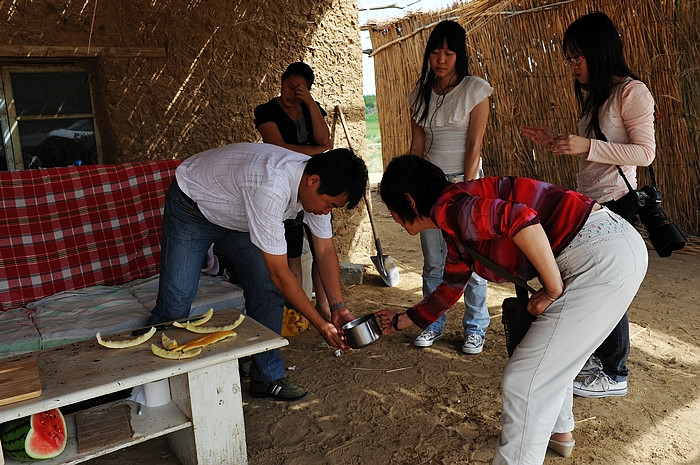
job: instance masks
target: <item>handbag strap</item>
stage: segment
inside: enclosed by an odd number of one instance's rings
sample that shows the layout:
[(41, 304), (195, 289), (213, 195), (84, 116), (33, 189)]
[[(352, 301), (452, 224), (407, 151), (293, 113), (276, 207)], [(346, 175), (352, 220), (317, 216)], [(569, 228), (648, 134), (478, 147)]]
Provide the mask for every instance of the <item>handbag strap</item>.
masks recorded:
[(532, 293), (536, 292), (527, 282), (520, 278), (516, 277), (497, 264), (469, 247), (463, 246), (463, 247), (473, 258), (481, 263), (499, 276), (509, 281), (513, 282), (516, 286), (516, 294), (520, 297), (517, 289), (522, 288)]

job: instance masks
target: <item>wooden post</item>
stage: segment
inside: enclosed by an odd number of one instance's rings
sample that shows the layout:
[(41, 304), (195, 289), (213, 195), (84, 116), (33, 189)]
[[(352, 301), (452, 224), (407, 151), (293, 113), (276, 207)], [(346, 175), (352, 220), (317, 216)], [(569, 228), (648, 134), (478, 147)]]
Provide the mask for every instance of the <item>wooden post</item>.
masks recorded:
[(196, 370), (171, 379), (171, 396), (181, 410), (191, 419), (193, 426), (170, 434), (168, 438), (170, 447), (183, 465), (243, 465), (247, 464), (247, 455), (240, 379), (239, 374), (238, 359), (229, 362)]

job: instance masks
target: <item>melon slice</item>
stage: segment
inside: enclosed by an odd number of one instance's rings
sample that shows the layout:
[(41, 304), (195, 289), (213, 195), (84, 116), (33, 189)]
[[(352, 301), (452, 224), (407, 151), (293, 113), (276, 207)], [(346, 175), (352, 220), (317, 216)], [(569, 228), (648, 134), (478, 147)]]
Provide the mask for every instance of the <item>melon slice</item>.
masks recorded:
[(64, 417), (58, 409), (53, 409), (35, 414), (30, 416), (11, 421), (3, 425), (0, 435), (3, 451), (17, 460), (24, 461), (53, 458), (61, 454), (65, 449), (67, 442), (67, 431)]
[(186, 323), (182, 323), (177, 321), (173, 322), (173, 326), (180, 328), (184, 328), (188, 325), (196, 326), (200, 326), (207, 322), (212, 318), (213, 314), (213, 308), (211, 308), (198, 319), (193, 321), (187, 321)]
[(156, 333), (156, 327), (152, 327), (148, 332), (137, 337), (132, 339), (112, 341), (103, 340), (100, 332), (97, 332), (96, 335), (97, 342), (101, 345), (108, 348), (115, 348), (115, 349), (131, 347), (141, 344), (147, 341)]
[(197, 326), (189, 322), (185, 324), (184, 328), (191, 332), (200, 333), (214, 333), (218, 332), (231, 331), (237, 327), (242, 323), (245, 318), (245, 315), (241, 314), (238, 318), (233, 324), (222, 326), (213, 326), (207, 327), (201, 326)]
[(169, 337), (164, 333), (162, 333), (161, 338), (161, 343), (163, 347), (167, 350), (172, 350), (178, 347), (178, 344), (176, 340)]
[(182, 345), (177, 346), (174, 350), (175, 352), (190, 351), (196, 349), (205, 347), (209, 345), (220, 341), (229, 337), (236, 336), (236, 331), (228, 330), (205, 334), (199, 337)]
[(155, 344), (151, 344), (151, 349), (152, 353), (162, 358), (176, 360), (185, 359), (195, 357), (201, 353), (202, 349), (198, 348), (182, 352), (173, 350), (167, 350), (158, 346)]

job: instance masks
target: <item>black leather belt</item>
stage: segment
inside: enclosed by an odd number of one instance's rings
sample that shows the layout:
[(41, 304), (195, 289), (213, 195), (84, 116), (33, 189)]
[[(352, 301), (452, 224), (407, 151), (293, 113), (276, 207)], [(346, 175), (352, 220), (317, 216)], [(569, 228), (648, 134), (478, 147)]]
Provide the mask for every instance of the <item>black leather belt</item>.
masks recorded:
[(184, 201), (188, 204), (193, 208), (199, 210), (197, 203), (183, 192), (179, 187), (179, 186), (176, 181), (175, 185), (176, 185), (179, 192)]

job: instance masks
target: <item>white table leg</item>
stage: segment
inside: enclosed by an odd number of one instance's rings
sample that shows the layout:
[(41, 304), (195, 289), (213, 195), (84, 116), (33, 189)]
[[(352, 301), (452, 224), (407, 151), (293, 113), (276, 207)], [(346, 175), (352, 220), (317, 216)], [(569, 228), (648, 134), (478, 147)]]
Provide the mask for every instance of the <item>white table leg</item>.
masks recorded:
[(192, 421), (193, 427), (169, 434), (169, 445), (183, 465), (247, 465), (247, 456), (240, 380), (237, 360), (228, 362), (193, 371), (185, 374), (170, 378), (171, 396), (178, 406)]

